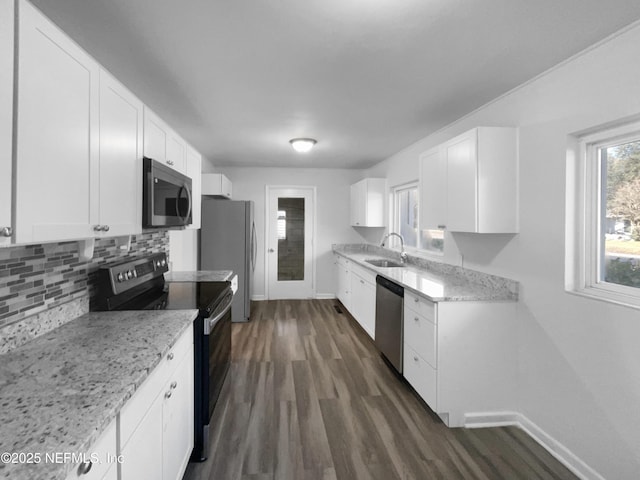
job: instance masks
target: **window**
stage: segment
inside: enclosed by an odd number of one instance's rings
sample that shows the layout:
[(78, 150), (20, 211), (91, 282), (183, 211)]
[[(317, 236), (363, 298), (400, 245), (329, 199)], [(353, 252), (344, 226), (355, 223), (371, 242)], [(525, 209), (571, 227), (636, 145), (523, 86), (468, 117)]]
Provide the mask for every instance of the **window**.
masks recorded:
[(394, 190), (395, 218), (393, 231), (401, 234), (404, 239), (405, 246), (410, 247), (418, 248), (418, 189), (417, 184), (413, 184), (406, 186), (398, 187)]
[[(437, 253), (442, 254), (443, 250), (443, 236), (444, 232), (441, 230), (421, 230), (419, 223), (419, 206), (418, 183), (414, 182), (406, 185), (395, 187), (392, 194), (393, 205), (392, 218), (392, 231), (399, 233), (403, 236), (405, 243), (405, 247), (428, 250), (431, 253)], [(399, 246), (399, 241), (392, 237), (391, 241), (391, 245)]]
[(579, 264), (576, 270), (579, 274), (577, 289), (589, 294), (621, 303), (640, 306), (640, 123), (585, 136), (580, 141), (580, 162), (584, 163), (583, 168), (578, 168), (579, 174), (584, 183), (580, 208), (574, 212), (583, 219), (579, 233), (578, 258)]

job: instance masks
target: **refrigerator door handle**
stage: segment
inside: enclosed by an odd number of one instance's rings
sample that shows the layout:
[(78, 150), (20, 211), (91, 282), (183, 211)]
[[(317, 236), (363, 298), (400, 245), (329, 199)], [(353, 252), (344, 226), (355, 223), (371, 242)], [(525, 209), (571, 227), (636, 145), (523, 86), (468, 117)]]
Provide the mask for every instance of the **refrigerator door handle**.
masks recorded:
[(257, 237), (256, 233), (255, 222), (253, 222), (252, 225), (252, 250), (251, 254), (252, 272), (255, 272), (256, 263), (257, 251)]

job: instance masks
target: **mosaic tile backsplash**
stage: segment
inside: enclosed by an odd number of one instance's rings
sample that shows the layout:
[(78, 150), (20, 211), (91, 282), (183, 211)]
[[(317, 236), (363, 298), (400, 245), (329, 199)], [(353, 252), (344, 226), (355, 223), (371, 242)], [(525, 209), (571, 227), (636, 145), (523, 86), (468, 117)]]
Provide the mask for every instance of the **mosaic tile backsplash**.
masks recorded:
[(37, 329), (54, 327), (86, 312), (92, 295), (97, 269), (105, 264), (158, 252), (169, 252), (169, 236), (167, 231), (162, 230), (132, 236), (129, 250), (122, 249), (114, 238), (96, 239), (93, 258), (89, 261), (81, 260), (77, 242), (66, 242), (20, 246), (0, 249), (0, 353), (40, 333)]

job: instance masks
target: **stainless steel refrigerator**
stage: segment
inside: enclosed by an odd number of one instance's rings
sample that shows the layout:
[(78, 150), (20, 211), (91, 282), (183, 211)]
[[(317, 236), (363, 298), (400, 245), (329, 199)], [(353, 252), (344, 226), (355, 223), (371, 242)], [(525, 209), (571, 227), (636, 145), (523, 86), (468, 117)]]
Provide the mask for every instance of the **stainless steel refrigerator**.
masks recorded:
[(257, 250), (257, 240), (254, 219), (254, 205), (252, 201), (236, 201), (212, 198), (202, 196), (202, 221), (199, 242), (199, 248), (200, 270), (232, 270), (238, 277), (238, 289), (234, 297), (232, 308), (232, 322), (248, 322), (250, 315), (250, 305)]

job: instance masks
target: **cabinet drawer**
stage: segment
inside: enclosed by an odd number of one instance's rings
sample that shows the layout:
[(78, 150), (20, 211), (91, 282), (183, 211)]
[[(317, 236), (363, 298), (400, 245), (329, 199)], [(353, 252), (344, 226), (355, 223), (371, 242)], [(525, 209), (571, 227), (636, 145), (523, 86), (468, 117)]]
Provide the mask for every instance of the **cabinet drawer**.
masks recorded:
[(437, 324), (436, 312), (435, 307), (435, 303), (428, 300), (405, 289), (404, 305), (406, 309), (410, 309), (434, 323)]
[(406, 309), (404, 313), (404, 341), (408, 344), (426, 361), (434, 368), (437, 368), (436, 342), (437, 338), (436, 325), (428, 319), (411, 309)]
[(76, 464), (66, 478), (66, 480), (74, 480), (78, 479), (87, 480), (101, 480), (106, 477), (111, 467), (115, 465), (116, 451), (116, 422), (114, 419), (111, 423), (95, 443), (85, 453), (87, 460), (98, 460), (92, 463), (87, 473), (83, 473), (84, 464)]
[(338, 265), (348, 268), (350, 267), (350, 261), (344, 257), (340, 255), (336, 255)]
[(167, 367), (165, 381), (175, 371), (184, 355), (189, 352), (193, 358), (193, 331), (191, 326), (183, 333), (160, 363), (166, 363)]
[(375, 285), (376, 281), (376, 274), (370, 270), (369, 270), (354, 263), (350, 266), (352, 274), (356, 275), (362, 280), (371, 284)]
[(437, 411), (437, 370), (432, 367), (423, 359), (405, 341), (404, 346), (403, 365), (404, 375), (407, 380), (421, 397), (429, 406), (432, 410)]

